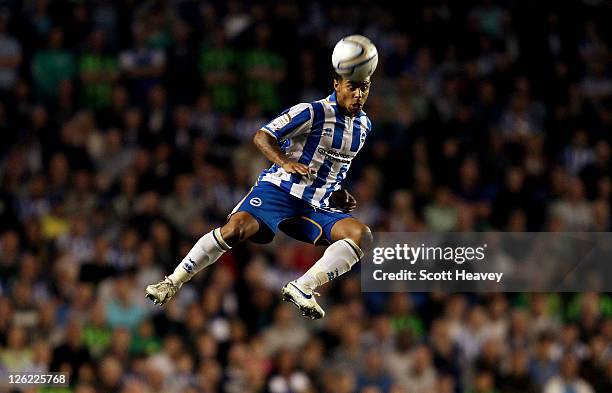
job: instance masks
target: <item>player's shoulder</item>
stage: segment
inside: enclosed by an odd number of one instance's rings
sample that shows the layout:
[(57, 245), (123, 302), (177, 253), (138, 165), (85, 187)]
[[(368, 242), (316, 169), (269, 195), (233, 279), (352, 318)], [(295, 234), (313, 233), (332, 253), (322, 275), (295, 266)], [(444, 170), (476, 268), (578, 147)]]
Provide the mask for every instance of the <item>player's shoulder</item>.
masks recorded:
[(371, 120), (367, 114), (367, 113), (362, 110), (358, 116), (358, 118), (361, 124), (365, 125), (366, 128), (368, 132), (371, 131), (372, 127), (372, 123)]
[(296, 127), (305, 124), (312, 120), (312, 105), (308, 103), (298, 103), (284, 110), (274, 119), (267, 125), (271, 129), (281, 129), (287, 126)]
[(310, 110), (312, 106), (312, 103), (302, 102), (300, 102), (286, 109), (286, 111), (302, 111), (308, 109)]
[(297, 117), (295, 116), (306, 117), (306, 116), (310, 117), (312, 113), (312, 104), (310, 103), (301, 102), (283, 110), (280, 115), (288, 114), (292, 118)]
[(312, 116), (312, 105), (309, 103), (304, 103), (302, 102), (289, 107), (283, 110), (278, 116), (278, 118), (284, 117), (288, 119), (289, 121), (297, 117), (303, 119), (308, 118)]
[(335, 92), (325, 97), (312, 102), (311, 104), (317, 104), (327, 106), (333, 106), (337, 105), (336, 96)]
[(336, 109), (334, 108), (337, 104), (335, 97), (335, 93), (328, 96), (311, 102), (310, 104), (312, 109), (313, 115), (316, 118), (326, 118), (327, 114), (335, 112)]

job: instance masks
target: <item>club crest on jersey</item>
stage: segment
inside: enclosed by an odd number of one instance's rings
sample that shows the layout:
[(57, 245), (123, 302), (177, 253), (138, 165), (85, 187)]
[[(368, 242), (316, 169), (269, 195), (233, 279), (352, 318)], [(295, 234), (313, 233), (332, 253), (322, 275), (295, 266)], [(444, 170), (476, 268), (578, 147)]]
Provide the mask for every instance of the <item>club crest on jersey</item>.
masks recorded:
[(291, 116), (287, 113), (283, 115), (277, 118), (270, 123), (270, 125), (273, 129), (278, 130), (279, 130), (291, 122)]
[(249, 202), (252, 206), (257, 207), (258, 207), (262, 205), (262, 200), (260, 198), (256, 197), (251, 199), (250, 200)]
[(325, 128), (322, 133), (323, 136), (329, 137), (333, 136), (333, 130), (330, 128)]

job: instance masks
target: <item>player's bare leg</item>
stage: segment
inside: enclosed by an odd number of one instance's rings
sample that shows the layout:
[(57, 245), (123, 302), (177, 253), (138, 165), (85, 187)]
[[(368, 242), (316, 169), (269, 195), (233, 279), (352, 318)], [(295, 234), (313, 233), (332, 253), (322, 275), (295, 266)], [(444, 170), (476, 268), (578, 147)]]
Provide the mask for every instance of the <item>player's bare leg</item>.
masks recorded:
[(215, 262), (223, 254), (237, 244), (247, 239), (256, 233), (259, 229), (259, 222), (247, 212), (238, 212), (231, 216), (225, 225), (210, 232), (200, 238), (171, 274), (162, 281), (148, 286), (145, 291), (147, 297), (157, 304), (165, 304), (168, 300), (172, 299), (183, 284), (188, 281), (201, 270)]
[(328, 247), (322, 257), (301, 277), (287, 284), (282, 290), (283, 300), (292, 302), (297, 305), (305, 316), (314, 319), (322, 318), (325, 314), (324, 310), (319, 306), (314, 297), (316, 288), (349, 271), (363, 256), (362, 245), (371, 239), (371, 233), (368, 227), (354, 218), (346, 218), (337, 222), (332, 228), (331, 235), (333, 243)]

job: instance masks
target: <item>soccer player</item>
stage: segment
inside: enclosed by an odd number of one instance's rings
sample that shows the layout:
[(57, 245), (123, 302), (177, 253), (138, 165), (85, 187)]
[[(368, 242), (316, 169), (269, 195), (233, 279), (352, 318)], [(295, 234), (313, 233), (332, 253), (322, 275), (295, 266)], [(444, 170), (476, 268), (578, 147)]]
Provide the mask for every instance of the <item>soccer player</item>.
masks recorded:
[(326, 98), (310, 103), (300, 103), (283, 112), (254, 135), (254, 144), (274, 165), (262, 172), (253, 188), (238, 204), (229, 215), (227, 223), (200, 238), (172, 273), (162, 281), (146, 287), (146, 296), (157, 304), (163, 304), (175, 296), (176, 292), (200, 270), (212, 264), (224, 253), (240, 242), (247, 240), (263, 243), (271, 241), (278, 229), (299, 240), (319, 244), (329, 244), (322, 257), (302, 276), (284, 286), (281, 291), (283, 300), (294, 303), (307, 318), (320, 319), (326, 314), (313, 297), (316, 288), (350, 270), (363, 256), (362, 245), (372, 237), (369, 228), (349, 214), (357, 205), (354, 197), (340, 188), (353, 160), (364, 144), (372, 126), (363, 108), (369, 94), (371, 84), (369, 76), (365, 81), (352, 81), (336, 75), (333, 82), (334, 92)]

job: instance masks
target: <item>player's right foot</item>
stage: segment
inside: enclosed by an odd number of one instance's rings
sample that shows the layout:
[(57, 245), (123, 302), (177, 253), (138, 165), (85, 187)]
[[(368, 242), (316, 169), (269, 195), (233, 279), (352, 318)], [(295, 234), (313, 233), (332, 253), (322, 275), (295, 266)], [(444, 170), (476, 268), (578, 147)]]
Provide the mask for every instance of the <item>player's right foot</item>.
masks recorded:
[(170, 278), (167, 277), (163, 280), (158, 283), (147, 286), (145, 292), (145, 296), (151, 300), (156, 304), (162, 305), (174, 297), (177, 292), (180, 288), (180, 285), (175, 285)]
[(303, 316), (313, 319), (319, 319), (325, 316), (325, 312), (318, 304), (315, 299), (315, 295), (319, 295), (317, 293), (308, 291), (303, 288), (300, 288), (294, 280), (284, 286), (281, 291), (283, 301), (291, 302), (299, 308)]

